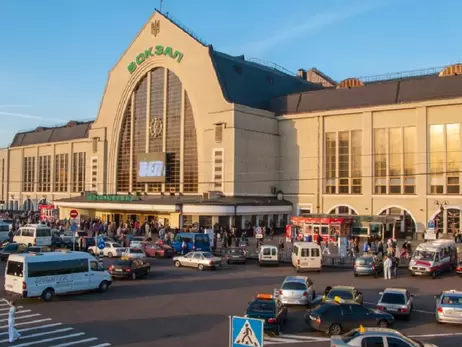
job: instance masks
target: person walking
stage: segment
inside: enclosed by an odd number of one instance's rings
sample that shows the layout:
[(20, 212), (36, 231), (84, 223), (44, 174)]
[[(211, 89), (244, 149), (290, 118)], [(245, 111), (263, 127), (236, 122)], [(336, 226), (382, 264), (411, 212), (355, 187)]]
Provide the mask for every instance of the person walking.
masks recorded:
[(385, 256), (384, 259), (384, 265), (383, 263), (384, 269), (384, 279), (387, 280), (391, 279), (391, 275), (392, 261), (390, 257), (389, 256)]
[(9, 301), (5, 299), (4, 300), (10, 307), (8, 317), (8, 324), (9, 342), (12, 343), (18, 340), (21, 336), (15, 328), (15, 316), (17, 309), (16, 303), (13, 300)]

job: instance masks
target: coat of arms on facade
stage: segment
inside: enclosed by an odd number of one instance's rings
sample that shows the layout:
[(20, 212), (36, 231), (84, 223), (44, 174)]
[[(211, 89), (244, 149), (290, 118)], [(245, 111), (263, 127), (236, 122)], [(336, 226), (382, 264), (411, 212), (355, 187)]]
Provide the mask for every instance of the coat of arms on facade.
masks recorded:
[(163, 131), (163, 126), (162, 119), (157, 117), (151, 119), (149, 129), (150, 136), (156, 138), (162, 135)]
[(154, 37), (156, 37), (160, 31), (160, 20), (156, 20), (152, 22), (151, 23), (151, 32)]

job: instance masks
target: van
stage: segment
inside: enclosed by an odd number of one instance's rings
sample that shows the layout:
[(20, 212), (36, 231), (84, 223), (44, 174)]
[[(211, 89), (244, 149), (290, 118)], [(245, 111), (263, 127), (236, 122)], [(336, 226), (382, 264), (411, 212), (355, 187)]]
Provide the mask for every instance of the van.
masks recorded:
[(6, 265), (5, 276), (5, 290), (7, 294), (14, 296), (25, 298), (41, 298), (45, 301), (51, 301), (55, 295), (60, 295), (78, 292), (97, 290), (103, 292), (107, 291), (112, 282), (111, 276), (98, 262), (94, 257), (87, 253), (83, 252), (61, 251), (63, 252), (32, 253), (16, 254), (11, 254)]
[(15, 232), (13, 240), (14, 242), (26, 244), (28, 246), (52, 246), (52, 235), (51, 228), (43, 224), (29, 224), (20, 228)]
[(291, 259), (292, 265), (296, 268), (297, 272), (309, 270), (315, 270), (320, 272), (322, 267), (322, 254), (321, 247), (317, 243), (309, 242), (295, 242), (292, 249)]
[(455, 242), (451, 240), (440, 239), (420, 244), (416, 249), (411, 258), (408, 268), (411, 276), (430, 276), (434, 279), (438, 275), (444, 272), (449, 272), (457, 267), (457, 250)]
[(260, 266), (267, 265), (279, 265), (279, 251), (277, 247), (272, 245), (262, 245), (259, 252), (258, 256), (259, 264)]
[(5, 242), (3, 241), (9, 240), (9, 224), (1, 222), (0, 223), (0, 243)]
[(184, 232), (180, 233), (177, 233), (174, 240), (171, 245), (177, 254), (182, 252), (182, 241), (185, 240), (187, 245), (187, 251), (204, 251), (209, 252), (211, 249), (211, 245), (209, 235), (204, 233), (194, 233)]

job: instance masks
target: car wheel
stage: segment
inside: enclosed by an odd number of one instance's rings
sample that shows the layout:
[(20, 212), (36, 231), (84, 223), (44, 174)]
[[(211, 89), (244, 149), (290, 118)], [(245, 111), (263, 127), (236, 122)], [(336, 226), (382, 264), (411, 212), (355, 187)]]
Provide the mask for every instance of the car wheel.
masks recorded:
[(131, 279), (134, 280), (136, 280), (137, 276), (135, 272), (134, 271), (131, 275)]
[(112, 252), (108, 252), (108, 257), (110, 258), (114, 257), (113, 256)]
[(198, 266), (198, 270), (201, 271), (205, 270), (204, 269), (204, 265), (200, 264)]
[(374, 278), (377, 278), (378, 277), (378, 273), (376, 272), (374, 272)]
[(98, 291), (103, 293), (108, 291), (109, 285), (107, 281), (102, 281), (99, 286), (98, 290), (100, 290)]
[(378, 323), (378, 327), (383, 328), (388, 328), (389, 325), (387, 321), (385, 320), (380, 320)]
[(174, 266), (178, 268), (182, 266), (181, 265), (180, 261), (175, 261), (174, 265), (176, 265)]
[(230, 263), (230, 261), (228, 259), (227, 262), (228, 266)]
[(279, 324), (276, 331), (275, 330), (275, 335), (278, 336), (280, 335), (281, 326)]
[(146, 271), (146, 275), (148, 275), (149, 274), (151, 269), (149, 268), (147, 268)]
[(436, 279), (436, 272), (432, 272), (431, 277), (433, 278), (431, 279)]
[(342, 326), (339, 324), (335, 323), (331, 325), (329, 329), (329, 334), (332, 335), (340, 335), (342, 332)]
[(358, 277), (358, 274), (356, 273), (354, 273), (354, 277)]
[(54, 294), (55, 294), (53, 289), (49, 288), (45, 290), (44, 290), (41, 296), (41, 298), (44, 300), (42, 301), (48, 302), (52, 301)]

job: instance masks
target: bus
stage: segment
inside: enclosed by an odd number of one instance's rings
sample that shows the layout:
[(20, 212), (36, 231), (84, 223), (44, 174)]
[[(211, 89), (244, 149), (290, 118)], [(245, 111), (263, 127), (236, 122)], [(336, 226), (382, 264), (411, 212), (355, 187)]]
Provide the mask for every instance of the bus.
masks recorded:
[(180, 233), (177, 233), (175, 238), (171, 245), (177, 254), (182, 252), (182, 246), (183, 240), (186, 241), (187, 247), (187, 251), (205, 251), (209, 252), (211, 249), (211, 245), (210, 240), (208, 234), (200, 233), (194, 233), (184, 232)]
[(15, 232), (13, 242), (25, 244), (29, 246), (52, 246), (52, 233), (51, 228), (46, 225), (42, 224), (28, 224), (20, 228)]

